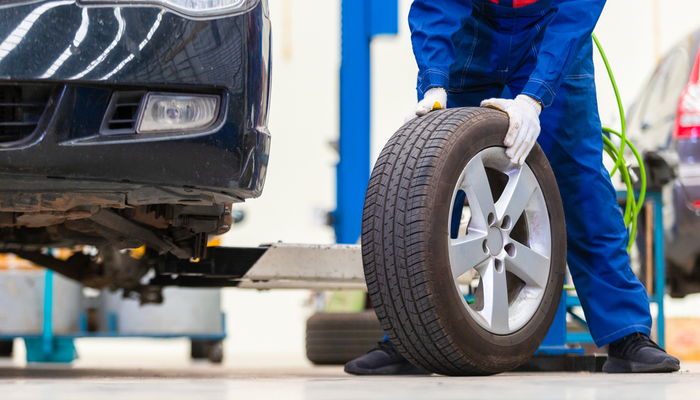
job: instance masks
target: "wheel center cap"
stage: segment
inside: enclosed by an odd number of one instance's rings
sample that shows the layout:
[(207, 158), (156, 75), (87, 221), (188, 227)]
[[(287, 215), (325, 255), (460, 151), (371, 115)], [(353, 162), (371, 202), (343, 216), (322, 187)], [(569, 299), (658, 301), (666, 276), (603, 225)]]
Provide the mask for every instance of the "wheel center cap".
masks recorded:
[(500, 230), (496, 227), (491, 227), (488, 232), (487, 242), (487, 246), (491, 254), (495, 256), (501, 252), (503, 248), (503, 237)]

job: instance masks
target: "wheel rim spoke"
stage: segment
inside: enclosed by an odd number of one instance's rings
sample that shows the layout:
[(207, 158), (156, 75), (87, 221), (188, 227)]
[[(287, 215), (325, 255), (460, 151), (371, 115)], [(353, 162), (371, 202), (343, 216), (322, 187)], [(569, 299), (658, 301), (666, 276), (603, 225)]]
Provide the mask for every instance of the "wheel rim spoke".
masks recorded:
[(481, 157), (474, 157), (468, 164), (464, 172), (462, 187), (466, 194), (472, 214), (472, 221), (476, 226), (485, 230), (489, 226), (488, 221), (489, 214), (495, 215), (495, 206), (490, 186), (484, 165)]
[(450, 256), (450, 262), (454, 280), (455, 279), (484, 262), (490, 256), (483, 251), (483, 242), (486, 237), (485, 233), (473, 230), (468, 235), (455, 239), (451, 239), (449, 248)]
[[(527, 164), (517, 168), (512, 165), (503, 148), (491, 147), (480, 151), (467, 163), (454, 189), (448, 223), (450, 230), (447, 237), (451, 272), (461, 301), (469, 314), (487, 331), (499, 335), (511, 334), (526, 325), (538, 311), (548, 283), (550, 270), (551, 236), (549, 214), (540, 183), (534, 173)], [(470, 286), (469, 294), (473, 291), (472, 280), (478, 273), (480, 283), (475, 294), (475, 303), (469, 304), (465, 286)], [(460, 228), (455, 239), (453, 214), (461, 212)], [(518, 277), (525, 284), (512, 286), (509, 293), (508, 278)], [(493, 189), (500, 191), (498, 202), (494, 202)]]
[(495, 260), (491, 260), (486, 267), (479, 271), (481, 275), (482, 283), (484, 305), (483, 309), (480, 313), (486, 320), (494, 332), (501, 333), (509, 332), (509, 316), (508, 291), (505, 270), (497, 271), (495, 267)]
[(503, 192), (495, 206), (498, 218), (501, 219), (507, 215), (515, 222), (518, 220), (524, 211), (527, 204), (538, 186), (537, 181), (530, 169), (521, 168), (513, 171)]
[(543, 289), (546, 286), (549, 276), (550, 259), (534, 250), (512, 240), (516, 254), (512, 257), (508, 256), (505, 259), (506, 270), (514, 274), (528, 285), (533, 285)]

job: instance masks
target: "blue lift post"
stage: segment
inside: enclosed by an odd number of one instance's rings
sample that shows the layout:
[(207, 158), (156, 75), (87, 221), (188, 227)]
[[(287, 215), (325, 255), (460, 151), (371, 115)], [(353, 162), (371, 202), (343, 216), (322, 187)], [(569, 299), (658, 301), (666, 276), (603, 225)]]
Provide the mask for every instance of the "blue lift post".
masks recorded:
[(337, 209), (333, 212), (336, 243), (355, 244), (360, 236), (363, 204), (370, 173), (371, 76), (370, 55), (370, 43), (375, 36), (385, 34), (394, 35), (398, 33), (398, 0), (342, 0), (341, 22), (340, 115), (339, 155), (340, 159), (337, 168)]
[(658, 312), (657, 315), (657, 342), (660, 347), (665, 348), (665, 324), (664, 301), (665, 285), (666, 281), (665, 276), (665, 263), (663, 229), (664, 231), (663, 218), (663, 197), (661, 192), (656, 192), (646, 193), (654, 201), (654, 258), (655, 274), (653, 295), (649, 300), (657, 303)]
[(48, 269), (45, 271), (45, 282), (43, 308), (43, 330), (41, 336), (32, 336), (24, 337), (25, 344), (27, 352), (26, 357), (28, 362), (49, 362), (68, 363), (73, 361), (76, 357), (76, 352), (72, 338), (60, 337), (55, 337), (53, 330), (52, 316), (53, 312), (53, 271)]

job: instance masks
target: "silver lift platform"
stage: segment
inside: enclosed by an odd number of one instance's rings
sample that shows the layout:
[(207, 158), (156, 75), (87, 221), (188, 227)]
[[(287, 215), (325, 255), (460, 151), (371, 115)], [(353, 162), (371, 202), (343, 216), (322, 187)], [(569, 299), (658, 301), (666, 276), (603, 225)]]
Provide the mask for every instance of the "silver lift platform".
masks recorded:
[(264, 290), (269, 289), (353, 290), (366, 290), (360, 245), (343, 245), (289, 244), (280, 242), (252, 248), (224, 247), (209, 247), (205, 258), (195, 262), (170, 256), (155, 269), (157, 274), (148, 284), (156, 286), (208, 287), (233, 287)]

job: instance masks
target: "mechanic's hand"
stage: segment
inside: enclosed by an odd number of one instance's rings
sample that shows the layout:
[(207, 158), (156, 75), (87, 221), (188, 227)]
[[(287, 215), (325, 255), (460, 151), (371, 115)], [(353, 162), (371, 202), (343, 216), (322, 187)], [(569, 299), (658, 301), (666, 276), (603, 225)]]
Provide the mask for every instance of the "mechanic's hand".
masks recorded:
[(510, 159), (512, 164), (523, 165), (529, 153), (534, 146), (540, 133), (540, 125), (539, 118), (542, 108), (538, 101), (526, 95), (519, 95), (513, 100), (497, 98), (485, 100), (481, 102), (481, 107), (488, 107), (497, 109), (508, 113), (510, 121), (509, 128), (504, 140), (504, 145), (508, 147), (506, 154)]
[(419, 116), (422, 116), (433, 110), (437, 110), (446, 108), (447, 100), (447, 93), (443, 88), (435, 87), (425, 91), (423, 100), (416, 105), (413, 111), (406, 116), (404, 122), (405, 123)]

